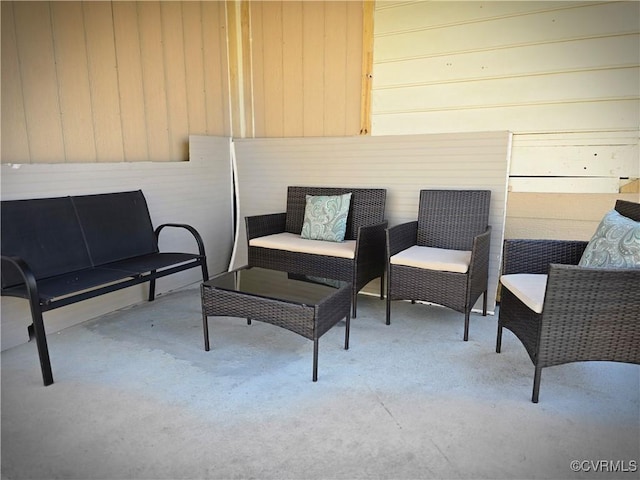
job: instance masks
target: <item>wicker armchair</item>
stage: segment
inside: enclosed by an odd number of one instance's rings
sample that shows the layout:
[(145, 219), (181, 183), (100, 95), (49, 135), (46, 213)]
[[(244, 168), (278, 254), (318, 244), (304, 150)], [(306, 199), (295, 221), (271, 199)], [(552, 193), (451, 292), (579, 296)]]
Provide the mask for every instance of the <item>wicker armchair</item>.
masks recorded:
[[(352, 282), (352, 317), (356, 317), (358, 292), (371, 281), (380, 276), (381, 281), (380, 298), (384, 296), (385, 244), (385, 230), (388, 222), (384, 219), (385, 213), (386, 189), (368, 188), (346, 188), (289, 186), (287, 193), (287, 203), (286, 212), (245, 217), (248, 248), (248, 265), (289, 272), (289, 273)], [(346, 228), (345, 241), (355, 241), (355, 249), (352, 253), (352, 258), (259, 246), (254, 246), (252, 240), (276, 234), (288, 232), (299, 236), (303, 225), (307, 195), (341, 195), (347, 193), (352, 193)], [(311, 241), (317, 244), (334, 242)]]
[[(611, 361), (640, 364), (640, 269), (585, 268), (578, 265), (588, 241), (536, 240), (506, 240), (504, 244), (501, 295), (497, 335), (496, 352), (500, 354), (503, 328), (510, 329), (523, 344), (535, 367), (532, 402), (538, 403), (542, 368), (579, 361)], [(640, 222), (640, 204), (619, 200), (614, 207), (619, 213)], [(517, 274), (532, 274), (519, 277), (528, 282), (530, 287), (539, 289), (535, 295), (526, 296), (512, 284), (515, 277), (506, 277)], [(510, 281), (517, 295), (504, 285)]]
[(421, 190), (420, 194), (418, 220), (401, 224), (387, 229), (387, 300), (386, 323), (390, 324), (391, 300), (420, 300), (445, 306), (465, 314), (464, 334), (463, 339), (468, 340), (470, 312), (480, 295), (484, 295), (483, 315), (486, 315), (489, 254), (491, 228), (488, 224), (491, 191), (487, 190)]

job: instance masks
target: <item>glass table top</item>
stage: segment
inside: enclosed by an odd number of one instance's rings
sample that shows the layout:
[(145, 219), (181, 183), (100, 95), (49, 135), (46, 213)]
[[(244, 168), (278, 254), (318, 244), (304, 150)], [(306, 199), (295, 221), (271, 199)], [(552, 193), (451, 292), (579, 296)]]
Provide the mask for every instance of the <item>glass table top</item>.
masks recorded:
[(223, 273), (205, 282), (204, 286), (224, 290), (249, 294), (255, 296), (306, 305), (316, 305), (323, 299), (332, 294), (339, 288), (348, 285), (347, 282), (301, 275), (255, 267), (249, 267)]

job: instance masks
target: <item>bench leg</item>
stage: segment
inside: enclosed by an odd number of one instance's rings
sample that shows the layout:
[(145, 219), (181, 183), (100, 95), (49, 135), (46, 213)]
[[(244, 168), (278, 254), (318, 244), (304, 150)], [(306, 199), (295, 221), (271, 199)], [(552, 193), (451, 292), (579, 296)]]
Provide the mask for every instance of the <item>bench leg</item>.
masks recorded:
[(50, 385), (54, 383), (46, 338), (46, 334), (44, 326), (42, 312), (39, 304), (34, 300), (30, 300), (30, 305), (33, 324), (33, 330), (36, 341), (44, 386)]
[[(149, 283), (149, 292), (148, 301), (153, 301), (155, 297), (155, 291), (156, 281), (155, 279), (151, 279)], [(153, 276), (156, 272), (154, 269), (151, 273)]]
[(202, 270), (203, 282), (205, 282), (210, 279), (209, 278), (208, 270), (206, 261), (206, 257), (204, 257), (202, 261)]
[(391, 303), (390, 298), (387, 294), (386, 305), (386, 325), (390, 325), (391, 315)]
[(469, 331), (470, 312), (466, 312), (465, 315), (464, 333), (463, 338), (464, 341), (468, 341)]
[(356, 318), (357, 301), (357, 297), (358, 293), (354, 285), (352, 295), (352, 317), (355, 318)]

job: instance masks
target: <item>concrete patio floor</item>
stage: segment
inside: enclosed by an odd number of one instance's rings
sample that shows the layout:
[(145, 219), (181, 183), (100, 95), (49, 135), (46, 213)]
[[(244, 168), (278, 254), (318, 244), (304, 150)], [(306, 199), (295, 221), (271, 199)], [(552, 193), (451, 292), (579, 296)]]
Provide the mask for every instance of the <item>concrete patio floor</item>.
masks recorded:
[(636, 465), (640, 458), (640, 366), (601, 362), (571, 364), (543, 369), (539, 405), (530, 402), (534, 369), (521, 343), (509, 332), (505, 332), (502, 354), (495, 354), (496, 316), (472, 315), (469, 342), (462, 342), (463, 315), (440, 307), (393, 302), (392, 326), (384, 323), (384, 302), (374, 297), (360, 296), (357, 317), (351, 322), (350, 350), (343, 350), (345, 322), (341, 322), (320, 339), (318, 383), (311, 382), (313, 342), (274, 326), (232, 318), (210, 319), (212, 350), (203, 350), (199, 288), (193, 286), (47, 336), (56, 384), (43, 387), (34, 342), (1, 352), (2, 479), (349, 479), (356, 478), (395, 479), (464, 478), (491, 479), (640, 478)]

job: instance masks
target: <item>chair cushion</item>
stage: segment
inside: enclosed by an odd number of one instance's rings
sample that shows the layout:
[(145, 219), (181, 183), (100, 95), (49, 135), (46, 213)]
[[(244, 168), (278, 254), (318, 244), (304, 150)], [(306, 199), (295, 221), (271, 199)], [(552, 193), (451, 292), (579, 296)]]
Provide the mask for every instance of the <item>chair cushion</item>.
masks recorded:
[(351, 192), (341, 195), (316, 196), (306, 195), (306, 202), (304, 219), (301, 234), (302, 239), (321, 240), (336, 242), (342, 242), (345, 237), (348, 216), (351, 197)]
[(305, 239), (298, 235), (291, 233), (284, 232), (256, 238), (249, 240), (249, 246), (283, 250), (301, 253), (305, 253), (345, 258), (351, 259), (355, 258), (355, 254), (356, 240), (348, 240), (341, 242), (334, 242), (313, 240)]
[(459, 273), (467, 273), (470, 263), (471, 251), (454, 250), (420, 246), (413, 246), (394, 255), (390, 257), (390, 263), (396, 265), (400, 265), (432, 270), (445, 271)]
[(615, 210), (611, 210), (602, 219), (595, 233), (589, 242), (579, 262), (579, 266), (607, 268), (640, 268), (640, 223), (622, 215)]
[(506, 275), (502, 275), (500, 279), (502, 285), (512, 293), (529, 308), (538, 314), (542, 313), (547, 280), (547, 274), (510, 274)]

